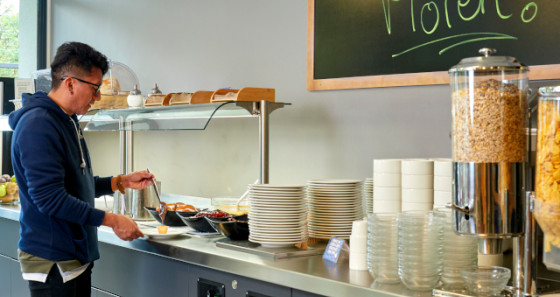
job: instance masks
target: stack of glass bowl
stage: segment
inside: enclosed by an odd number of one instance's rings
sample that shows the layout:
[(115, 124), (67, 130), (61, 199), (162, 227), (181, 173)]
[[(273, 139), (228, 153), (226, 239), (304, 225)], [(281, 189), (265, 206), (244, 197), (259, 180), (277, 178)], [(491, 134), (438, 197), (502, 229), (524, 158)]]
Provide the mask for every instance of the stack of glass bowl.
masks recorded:
[(476, 268), (478, 261), (478, 241), (477, 237), (471, 236), (461, 236), (454, 232), (452, 217), (452, 210), (444, 208), (440, 208), (434, 211), (442, 216), (443, 216), (445, 221), (443, 227), (443, 237), (442, 241), (443, 245), (443, 270), (441, 280), (443, 283), (444, 289), (451, 290), (462, 290), (465, 286), (463, 279), (461, 275), (461, 270), (466, 269)]
[(397, 283), (400, 281), (398, 271), (398, 230), (397, 213), (376, 213), (368, 216), (368, 269), (377, 282), (382, 283)]
[(442, 245), (443, 225), (446, 217), (435, 211), (407, 211), (399, 214), (398, 219), (398, 270), (401, 282), (410, 290), (431, 290), (439, 283), (442, 270)]

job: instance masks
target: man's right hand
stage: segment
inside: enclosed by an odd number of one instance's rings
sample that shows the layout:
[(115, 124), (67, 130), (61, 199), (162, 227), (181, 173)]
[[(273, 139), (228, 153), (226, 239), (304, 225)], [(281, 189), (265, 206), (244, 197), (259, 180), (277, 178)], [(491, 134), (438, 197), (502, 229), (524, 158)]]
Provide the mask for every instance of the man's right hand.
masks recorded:
[(106, 226), (111, 227), (116, 235), (123, 240), (127, 241), (131, 241), (144, 235), (137, 226), (136, 222), (129, 217), (122, 215), (115, 214), (106, 212), (102, 225)]

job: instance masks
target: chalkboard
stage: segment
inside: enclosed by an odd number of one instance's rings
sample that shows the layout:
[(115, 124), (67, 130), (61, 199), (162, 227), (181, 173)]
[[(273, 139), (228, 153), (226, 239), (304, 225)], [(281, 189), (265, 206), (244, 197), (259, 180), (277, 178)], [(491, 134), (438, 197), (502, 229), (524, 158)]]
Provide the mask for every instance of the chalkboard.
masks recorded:
[(488, 47), (497, 49), (496, 55), (516, 57), (520, 62), (530, 66), (529, 79), (535, 80), (560, 78), (560, 0), (554, 0), (344, 0), (308, 0), (308, 44), (307, 85), (309, 90), (360, 88), (436, 84), (445, 84), (449, 82), (448, 70), (463, 58), (477, 56), (479, 48)]

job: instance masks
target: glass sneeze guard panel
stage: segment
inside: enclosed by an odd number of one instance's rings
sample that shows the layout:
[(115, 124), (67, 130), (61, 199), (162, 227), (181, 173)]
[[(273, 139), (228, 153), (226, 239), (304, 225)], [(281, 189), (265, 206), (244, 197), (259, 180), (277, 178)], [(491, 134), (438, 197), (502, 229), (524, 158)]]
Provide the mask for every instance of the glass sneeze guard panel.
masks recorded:
[[(107, 110), (101, 110), (92, 116), (85, 129), (87, 131), (124, 131), (171, 130), (204, 130), (213, 117), (227, 118), (242, 117), (251, 117), (256, 116), (247, 109), (239, 105), (244, 105), (248, 108), (254, 104), (258, 104), (258, 102), (227, 102), (223, 103), (216, 103), (185, 105), (147, 107)], [(281, 107), (289, 103), (269, 103)]]

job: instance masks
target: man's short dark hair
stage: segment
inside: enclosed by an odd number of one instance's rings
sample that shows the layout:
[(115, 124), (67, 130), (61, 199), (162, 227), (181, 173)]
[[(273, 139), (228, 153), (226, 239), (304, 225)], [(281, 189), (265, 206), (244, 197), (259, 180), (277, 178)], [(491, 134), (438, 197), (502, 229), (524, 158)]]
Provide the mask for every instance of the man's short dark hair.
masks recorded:
[(56, 56), (51, 64), (52, 89), (57, 89), (61, 83), (61, 78), (65, 76), (80, 75), (87, 75), (91, 73), (92, 67), (96, 67), (101, 70), (103, 75), (108, 71), (108, 64), (107, 57), (90, 46), (80, 42), (68, 42), (61, 45), (57, 50)]

